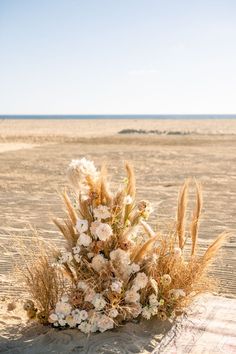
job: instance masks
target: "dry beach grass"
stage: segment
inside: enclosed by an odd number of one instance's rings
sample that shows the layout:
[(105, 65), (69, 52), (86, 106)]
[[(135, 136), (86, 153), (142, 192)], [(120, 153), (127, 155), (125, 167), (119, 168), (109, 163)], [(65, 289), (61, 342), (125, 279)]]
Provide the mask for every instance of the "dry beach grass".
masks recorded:
[[(123, 177), (120, 173), (123, 161), (127, 159), (133, 162), (137, 178), (139, 198), (154, 201), (156, 211), (152, 217), (152, 224), (168, 226), (169, 215), (175, 216), (177, 194), (183, 180), (189, 177), (194, 177), (202, 183), (204, 196), (203, 215), (199, 236), (200, 251), (204, 250), (216, 236), (226, 229), (233, 232), (223, 247), (223, 256), (215, 263), (214, 273), (221, 283), (220, 292), (236, 295), (236, 282), (234, 274), (236, 263), (235, 253), (236, 181), (236, 141), (235, 137), (236, 121), (205, 123), (199, 121), (183, 122), (178, 126), (170, 126), (175, 130), (186, 130), (193, 131), (197, 129), (208, 134), (203, 135), (139, 136), (134, 135), (130, 136), (115, 134), (121, 130), (127, 128), (158, 129), (168, 130), (171, 122), (119, 122), (107, 122), (99, 123), (96, 128), (94, 122), (75, 121), (66, 123), (61, 121), (37, 122), (27, 121), (21, 122), (5, 121), (0, 123), (1, 146), (5, 151), (0, 154), (0, 190), (1, 210), (0, 239), (4, 249), (1, 254), (0, 265), (0, 291), (2, 296), (18, 295), (24, 292), (22, 288), (12, 286), (8, 279), (12, 268), (12, 256), (9, 251), (13, 235), (31, 243), (32, 232), (30, 224), (46, 239), (58, 242), (58, 233), (52, 222), (53, 217), (62, 216), (61, 201), (57, 191), (65, 187), (65, 168), (71, 159), (85, 156), (94, 160), (99, 166), (104, 160), (115, 177), (114, 185), (120, 183)], [(19, 148), (20, 143), (35, 144), (28, 149), (23, 148), (14, 151), (14, 144)], [(211, 129), (217, 134), (209, 134)], [(219, 134), (219, 130), (227, 134)]]

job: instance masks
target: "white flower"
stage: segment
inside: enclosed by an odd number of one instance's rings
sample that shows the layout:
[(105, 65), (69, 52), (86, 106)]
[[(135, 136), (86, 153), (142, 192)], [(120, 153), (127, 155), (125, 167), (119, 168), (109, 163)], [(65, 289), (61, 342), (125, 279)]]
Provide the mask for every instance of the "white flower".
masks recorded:
[(92, 241), (91, 237), (84, 233), (81, 233), (78, 239), (77, 244), (81, 245), (85, 247), (89, 246)]
[(89, 286), (88, 287), (87, 283), (83, 281), (79, 281), (77, 285), (77, 288), (82, 290), (85, 291), (87, 290)]
[(81, 310), (80, 313), (81, 320), (83, 320), (83, 321), (87, 319), (88, 318), (88, 314), (86, 310)]
[(69, 252), (63, 252), (60, 257), (58, 261), (60, 263), (58, 264), (63, 264), (71, 261), (73, 258), (72, 254)]
[(110, 251), (110, 259), (114, 262), (118, 262), (125, 266), (129, 265), (130, 263), (130, 258), (129, 253), (119, 248), (115, 250), (114, 249), (111, 253)]
[(164, 286), (166, 286), (170, 285), (171, 281), (172, 281), (170, 275), (169, 274), (165, 274), (161, 277), (161, 281)]
[(155, 294), (151, 294), (149, 297), (149, 304), (152, 306), (158, 306), (159, 305), (157, 296)]
[(118, 315), (118, 311), (114, 308), (112, 308), (109, 312), (109, 317), (114, 318), (116, 318)]
[(123, 284), (123, 282), (116, 280), (112, 282), (111, 286), (111, 290), (118, 293), (121, 293), (122, 288)]
[(133, 262), (130, 266), (131, 268), (131, 272), (134, 273), (139, 272), (140, 268), (140, 266), (138, 264), (134, 263)]
[(77, 246), (72, 248), (74, 254), (79, 254), (81, 249), (80, 246)]
[(74, 257), (75, 261), (78, 263), (80, 263), (81, 259), (81, 256), (79, 254), (75, 254)]
[[(59, 302), (56, 304), (55, 311), (57, 315), (60, 314), (63, 316), (66, 316), (70, 314), (72, 309), (71, 305), (65, 302)], [(59, 323), (60, 325), (60, 322)]]
[(124, 199), (124, 204), (128, 205), (132, 204), (133, 200), (133, 198), (129, 195), (127, 195)]
[(111, 214), (108, 207), (104, 205), (99, 205), (98, 207), (93, 210), (95, 218), (100, 219), (98, 220), (110, 218)]
[(106, 330), (111, 329), (114, 327), (114, 323), (112, 319), (105, 315), (101, 315), (101, 316), (98, 321), (97, 323), (99, 331), (101, 332), (105, 332)]
[(84, 299), (85, 302), (92, 302), (95, 296), (96, 296), (96, 292), (92, 289), (88, 289), (86, 292)]
[(109, 224), (103, 223), (99, 223), (101, 224), (97, 227), (96, 231), (96, 235), (101, 241), (105, 241), (109, 239), (113, 232), (111, 226)]
[(79, 233), (83, 233), (87, 231), (88, 229), (88, 221), (86, 220), (78, 219), (76, 223), (76, 228)]
[(158, 311), (158, 308), (159, 304), (155, 306), (151, 306), (150, 311), (152, 316), (153, 316), (157, 315)]
[(147, 306), (145, 306), (142, 311), (142, 315), (145, 319), (149, 320), (151, 318), (152, 314), (151, 308), (150, 310)]
[(139, 292), (138, 294), (135, 290), (131, 289), (131, 290), (126, 291), (125, 296), (125, 301), (128, 303), (134, 303), (139, 302), (140, 298)]
[(86, 334), (90, 333), (91, 331), (91, 326), (87, 321), (83, 321), (78, 327), (80, 330), (82, 332)]
[(108, 260), (104, 258), (105, 257), (101, 254), (96, 255), (94, 258), (93, 258), (91, 263), (92, 267), (95, 271), (99, 272), (105, 267), (108, 262)]
[(66, 325), (66, 321), (63, 319), (59, 319), (58, 322), (60, 326), (65, 326)]
[(102, 295), (100, 294), (96, 294), (93, 300), (91, 301), (97, 311), (99, 311), (103, 309), (104, 309), (105, 305), (106, 307), (106, 302)]
[(176, 257), (180, 257), (182, 255), (182, 251), (181, 248), (177, 247), (174, 248), (174, 253)]
[(145, 273), (141, 272), (137, 274), (133, 282), (133, 286), (137, 291), (144, 288), (147, 284), (148, 282), (148, 278)]
[(98, 227), (99, 225), (100, 227), (101, 222), (99, 221), (95, 221), (91, 223), (90, 229), (91, 233), (93, 236), (98, 236), (96, 235), (96, 231)]
[(72, 315), (74, 320), (76, 323), (76, 324), (80, 324), (82, 321), (81, 317), (80, 310), (76, 309), (72, 311), (71, 314)]
[(72, 328), (76, 327), (77, 323), (76, 319), (71, 315), (67, 315), (69, 316), (66, 316), (65, 320), (67, 324), (68, 324), (70, 328)]

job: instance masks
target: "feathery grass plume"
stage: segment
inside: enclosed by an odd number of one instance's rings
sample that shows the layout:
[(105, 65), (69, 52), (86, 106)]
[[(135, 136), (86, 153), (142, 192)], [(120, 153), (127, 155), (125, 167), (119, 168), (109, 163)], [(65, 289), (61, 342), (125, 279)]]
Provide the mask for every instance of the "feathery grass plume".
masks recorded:
[(29, 251), (30, 264), (24, 257), (23, 272), (26, 278), (30, 295), (40, 310), (39, 321), (58, 327), (76, 327), (84, 333), (101, 332), (120, 325), (124, 322), (139, 317), (149, 319), (154, 316), (163, 320), (168, 318), (175, 317), (191, 302), (193, 296), (210, 289), (212, 282), (208, 272), (208, 267), (227, 236), (221, 234), (202, 256), (197, 255), (197, 249), (199, 220), (202, 203), (200, 185), (196, 184), (197, 192), (196, 205), (191, 225), (192, 243), (192, 258), (184, 254), (183, 248), (186, 241), (185, 226), (188, 186), (186, 181), (180, 192), (178, 201), (177, 222), (174, 226), (171, 224), (167, 232), (161, 232), (161, 227), (156, 234), (148, 223), (149, 214), (153, 211), (150, 204), (147, 200), (135, 201), (135, 176), (131, 166), (126, 164), (126, 171), (128, 175), (128, 182), (113, 195), (109, 190), (105, 170), (98, 171), (92, 162), (85, 159), (72, 161), (69, 168), (76, 177), (76, 181), (73, 185), (77, 203), (73, 208), (67, 193), (63, 197), (66, 208), (67, 216), (64, 221), (54, 220), (56, 225), (64, 236), (63, 250), (42, 251), (36, 258), (34, 251)]
[(63, 223), (57, 219), (53, 218), (55, 219), (52, 220), (57, 227), (61, 232), (67, 242), (68, 248), (71, 250), (74, 246), (76, 242), (75, 240), (74, 233), (72, 235), (71, 230), (71, 229), (72, 228), (68, 227), (67, 222), (65, 219)]
[(223, 233), (219, 235), (215, 241), (209, 246), (202, 258), (202, 265), (205, 267), (209, 265), (217, 254), (219, 250), (222, 246), (226, 240), (230, 233), (224, 232)]
[(177, 220), (176, 229), (178, 237), (179, 243), (179, 247), (182, 249), (184, 247), (185, 239), (185, 224), (186, 212), (188, 197), (189, 180), (186, 180), (179, 193), (177, 209)]
[(155, 235), (155, 233), (148, 223), (143, 220), (141, 220), (140, 223), (143, 227), (146, 233), (149, 237), (154, 237)]
[(196, 181), (195, 180), (196, 192), (196, 202), (195, 209), (193, 213), (192, 220), (190, 228), (192, 244), (191, 253), (192, 257), (195, 253), (197, 243), (199, 224), (199, 219), (201, 214), (202, 206), (202, 188), (200, 184)]
[(74, 208), (66, 191), (66, 190), (62, 193), (62, 197), (68, 213), (68, 215), (70, 218), (73, 225), (75, 225), (78, 218), (77, 214)]
[(140, 262), (147, 253), (152, 247), (154, 243), (158, 240), (158, 237), (156, 236), (154, 236), (143, 244), (136, 253), (133, 257), (133, 262), (136, 263)]
[(136, 181), (133, 167), (130, 163), (126, 162), (125, 166), (127, 174), (128, 181), (127, 186), (127, 195), (130, 195), (134, 200), (136, 193)]
[(104, 164), (101, 169), (101, 174), (100, 178), (101, 182), (101, 198), (102, 204), (106, 204), (110, 206), (112, 204), (113, 198), (111, 191), (110, 191), (107, 179), (107, 170)]

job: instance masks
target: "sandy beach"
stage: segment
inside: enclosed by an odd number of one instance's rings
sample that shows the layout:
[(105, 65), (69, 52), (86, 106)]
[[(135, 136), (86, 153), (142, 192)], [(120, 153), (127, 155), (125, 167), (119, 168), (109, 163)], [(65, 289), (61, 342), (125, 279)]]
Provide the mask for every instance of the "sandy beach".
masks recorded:
[[(92, 159), (99, 165), (105, 161), (113, 176), (116, 187), (121, 182), (124, 175), (123, 164), (124, 160), (130, 160), (134, 165), (137, 177), (138, 197), (150, 200), (154, 204), (155, 211), (151, 219), (153, 226), (168, 225), (169, 220), (175, 217), (178, 190), (185, 178), (192, 177), (196, 178), (203, 184), (204, 209), (200, 232), (200, 247), (202, 251), (220, 233), (225, 230), (232, 232), (215, 266), (214, 274), (220, 282), (219, 293), (236, 296), (236, 280), (235, 276), (236, 260), (235, 254), (236, 248), (235, 234), (236, 230), (236, 120), (216, 120), (208, 121), (194, 120), (190, 121), (118, 120), (80, 120), (63, 121), (1, 120), (0, 125), (0, 242), (3, 247), (0, 260), (0, 295), (2, 299), (1, 312), (5, 311), (0, 323), (0, 334), (4, 340), (20, 335), (19, 319), (21, 315), (6, 311), (7, 304), (12, 296), (24, 296), (24, 291), (20, 285), (16, 286), (11, 283), (12, 262), (11, 243), (14, 236), (30, 242), (33, 226), (44, 238), (60, 242), (60, 237), (51, 220), (53, 216), (62, 216), (61, 202), (58, 192), (66, 186), (65, 170), (71, 159), (85, 157)], [(124, 129), (137, 129), (179, 132), (188, 134), (135, 135), (117, 134)], [(150, 353), (146, 342), (145, 353)], [(4, 351), (10, 353), (21, 353), (16, 351)], [(16, 324), (18, 329), (14, 333)]]

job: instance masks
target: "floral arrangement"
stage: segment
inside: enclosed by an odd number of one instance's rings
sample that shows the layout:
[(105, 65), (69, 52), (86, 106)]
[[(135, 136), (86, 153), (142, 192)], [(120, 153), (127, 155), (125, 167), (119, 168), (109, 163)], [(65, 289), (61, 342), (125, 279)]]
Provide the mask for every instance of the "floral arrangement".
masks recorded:
[(148, 319), (154, 316), (163, 320), (172, 319), (181, 314), (190, 301), (199, 293), (209, 290), (211, 282), (207, 270), (209, 265), (225, 239), (225, 234), (220, 235), (208, 248), (204, 254), (196, 255), (199, 221), (202, 206), (201, 187), (196, 182), (196, 204), (190, 224), (190, 231), (186, 232), (186, 212), (189, 181), (185, 182), (179, 194), (176, 221), (167, 234), (162, 234), (160, 230), (154, 231), (147, 222), (153, 209), (150, 203), (144, 200), (137, 202), (135, 196), (136, 191), (134, 171), (130, 164), (126, 163), (127, 178), (115, 194), (110, 191), (105, 167), (98, 171), (93, 162), (83, 158), (79, 160), (72, 160), (67, 171), (69, 181), (73, 189), (69, 197), (67, 193), (62, 194), (68, 216), (63, 220), (53, 220), (65, 239), (64, 248), (58, 252), (55, 246), (42, 250), (37, 260), (27, 264), (22, 270), (31, 299), (26, 301), (24, 306), (29, 318), (36, 318), (39, 322), (57, 327), (76, 327), (83, 333), (103, 332), (130, 320), (143, 318)]

